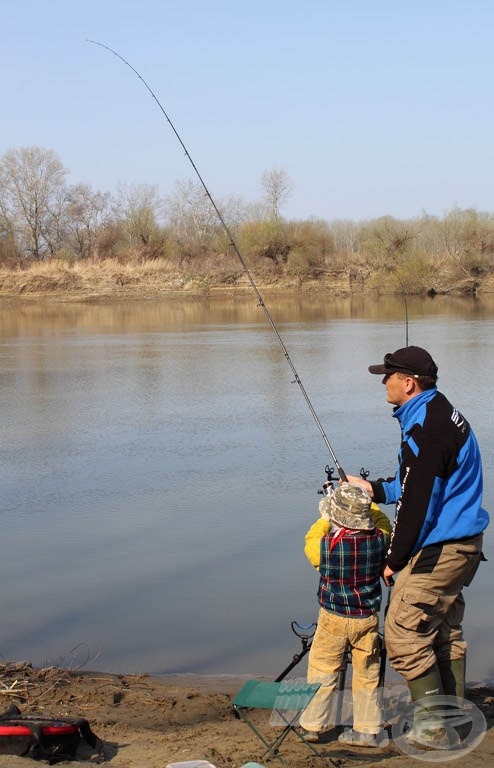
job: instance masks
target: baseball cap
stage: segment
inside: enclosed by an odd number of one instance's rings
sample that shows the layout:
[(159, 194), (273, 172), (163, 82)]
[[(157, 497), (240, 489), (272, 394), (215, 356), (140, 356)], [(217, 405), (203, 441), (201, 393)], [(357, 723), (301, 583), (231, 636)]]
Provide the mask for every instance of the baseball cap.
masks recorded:
[(387, 353), (384, 357), (384, 364), (370, 365), (368, 369), (371, 374), (390, 374), (396, 372), (404, 372), (417, 376), (425, 376), (433, 379), (437, 379), (438, 368), (430, 354), (423, 348), (416, 346), (407, 346), (409, 347), (401, 348), (392, 353)]

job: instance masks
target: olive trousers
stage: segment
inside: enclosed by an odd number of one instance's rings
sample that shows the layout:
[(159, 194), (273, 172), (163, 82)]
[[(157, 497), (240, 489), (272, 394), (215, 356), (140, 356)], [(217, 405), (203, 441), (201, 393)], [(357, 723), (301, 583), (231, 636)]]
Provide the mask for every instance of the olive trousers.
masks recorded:
[(482, 534), (474, 537), (427, 547), (417, 552), (396, 576), (385, 623), (385, 638), (388, 659), (392, 667), (408, 681), (425, 674), (438, 662), (463, 658), (466, 653), (466, 643), (463, 636), (462, 624), (465, 606), (462, 589), (472, 581), (482, 556)]

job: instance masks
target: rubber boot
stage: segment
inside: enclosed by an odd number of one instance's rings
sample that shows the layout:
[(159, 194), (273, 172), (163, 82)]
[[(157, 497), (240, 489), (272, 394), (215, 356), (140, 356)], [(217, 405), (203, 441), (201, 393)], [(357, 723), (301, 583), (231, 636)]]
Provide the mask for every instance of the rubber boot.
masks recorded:
[[(438, 661), (438, 665), (440, 672), (444, 694), (448, 696), (456, 697), (456, 703), (450, 705), (453, 713), (457, 720), (465, 706), (465, 680), (466, 660), (464, 656), (461, 658)], [(462, 725), (459, 721), (455, 728), (459, 736), (463, 740), (468, 736), (471, 731), (471, 720), (467, 715), (466, 720)]]
[(422, 675), (407, 682), (413, 702), (420, 701), (420, 705), (415, 708), (413, 726), (406, 736), (408, 740), (414, 741), (424, 746), (442, 750), (452, 748), (459, 744), (460, 740), (454, 729), (446, 727), (443, 717), (437, 710), (441, 710), (441, 706), (436, 702), (427, 708), (427, 697), (439, 697), (444, 695), (443, 686), (439, 666), (436, 664)]
[(465, 676), (466, 660), (463, 656), (462, 658), (439, 661), (438, 663), (442, 684), (444, 695), (455, 696), (464, 700), (465, 697)]

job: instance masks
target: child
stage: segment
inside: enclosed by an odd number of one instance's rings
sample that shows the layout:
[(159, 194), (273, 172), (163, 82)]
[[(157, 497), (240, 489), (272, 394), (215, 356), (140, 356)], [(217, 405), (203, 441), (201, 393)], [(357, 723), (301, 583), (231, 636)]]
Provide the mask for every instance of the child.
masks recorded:
[(378, 629), (381, 598), (380, 575), (391, 531), (391, 523), (361, 486), (345, 482), (338, 485), (329, 497), (322, 499), (319, 505), (321, 519), (314, 523), (306, 535), (305, 554), (309, 560), (320, 572), (318, 596), (321, 605), (316, 630), (309, 654), (307, 678), (308, 682), (322, 682), (320, 688), (300, 718), (300, 722), (305, 740), (318, 742), (323, 732), (330, 729), (331, 705), (347, 646), (351, 649), (353, 673), (352, 682), (354, 717), (354, 728), (341, 733), (338, 740), (347, 745), (376, 747), (380, 744), (377, 736), (382, 730), (382, 719), (378, 696), (380, 658)]

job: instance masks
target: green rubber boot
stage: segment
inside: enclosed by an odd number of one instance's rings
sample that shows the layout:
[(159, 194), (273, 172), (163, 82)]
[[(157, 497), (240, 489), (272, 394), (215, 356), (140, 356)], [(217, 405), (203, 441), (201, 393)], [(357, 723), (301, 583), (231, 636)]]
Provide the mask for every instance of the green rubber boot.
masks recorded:
[(441, 696), (444, 692), (442, 680), (439, 668), (437, 664), (436, 664), (427, 671), (427, 672), (416, 678), (407, 682), (412, 699), (414, 702), (428, 696)]
[[(458, 723), (455, 728), (460, 738), (463, 740), (467, 738), (471, 731), (471, 719), (467, 716), (466, 720), (463, 724), (458, 721), (458, 717), (467, 705), (464, 704), (465, 693), (466, 657), (457, 659), (445, 660), (438, 662), (443, 688), (445, 695), (456, 697), (456, 704), (451, 704), (452, 715), (456, 717)], [(468, 715), (467, 709), (464, 715)]]
[(439, 667), (436, 663), (432, 668), (419, 677), (407, 682), (413, 702), (420, 701), (420, 705), (415, 707), (414, 714), (413, 726), (406, 736), (407, 740), (413, 741), (423, 746), (441, 750), (450, 749), (460, 744), (460, 739), (452, 727), (447, 727), (440, 711), (442, 707), (436, 703), (427, 706), (427, 699), (444, 695), (442, 679)]
[(440, 661), (438, 663), (444, 694), (457, 697), (463, 699), (465, 698), (465, 678), (466, 660), (464, 656), (463, 658)]

